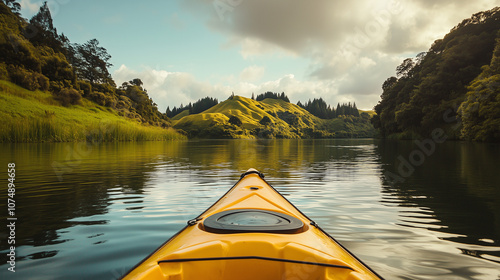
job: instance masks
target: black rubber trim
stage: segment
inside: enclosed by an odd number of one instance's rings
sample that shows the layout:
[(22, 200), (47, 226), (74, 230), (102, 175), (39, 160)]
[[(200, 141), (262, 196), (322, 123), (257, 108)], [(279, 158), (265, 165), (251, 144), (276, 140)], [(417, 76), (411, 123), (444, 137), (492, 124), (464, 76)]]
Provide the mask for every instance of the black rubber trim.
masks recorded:
[[(269, 233), (292, 234), (297, 233), (303, 229), (304, 224), (301, 220), (286, 214), (278, 212), (258, 209), (237, 209), (233, 210), (228, 210), (217, 213), (208, 217), (203, 221), (203, 225), (206, 231), (215, 233), (228, 234), (239, 233), (258, 232)], [(219, 219), (232, 214), (243, 213), (246, 212), (257, 212), (278, 217), (289, 222), (287, 224), (263, 226), (241, 225), (226, 224), (219, 222)]]
[(158, 261), (158, 264), (163, 263), (171, 263), (186, 262), (205, 261), (209, 261), (232, 260), (240, 260), (253, 259), (270, 261), (283, 262), (311, 265), (336, 268), (342, 269), (346, 269), (354, 271), (354, 269), (350, 267), (341, 265), (335, 265), (326, 263), (322, 263), (302, 261), (286, 259), (255, 256), (237, 256), (233, 257), (223, 257), (201, 258), (192, 258), (178, 259), (162, 260)]
[(258, 171), (254, 170), (250, 171), (248, 171), (244, 173), (240, 176), (240, 180), (244, 178), (246, 176), (250, 174), (255, 174), (259, 175), (260, 178), (264, 179), (265, 175), (262, 173)]

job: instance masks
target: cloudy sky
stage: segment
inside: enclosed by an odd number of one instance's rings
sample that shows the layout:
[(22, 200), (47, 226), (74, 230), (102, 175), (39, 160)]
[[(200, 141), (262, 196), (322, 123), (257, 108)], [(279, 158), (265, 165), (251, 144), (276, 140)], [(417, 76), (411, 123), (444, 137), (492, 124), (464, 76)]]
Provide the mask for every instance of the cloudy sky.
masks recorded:
[[(149, 94), (158, 105), (161, 111), (209, 96), (224, 100), (232, 93), (248, 97), (268, 91), (285, 92), (294, 103), (321, 97), (334, 106), (339, 102), (355, 102), (361, 109), (372, 109), (379, 99), (382, 83), (395, 73), (395, 68), (406, 58), (428, 50), (434, 40), (441, 38), (460, 22), (474, 13), (490, 9), (498, 5), (497, 0), (359, 0), (350, 1), (330, 0), (173, 0), (163, 1), (145, 0), (141, 1), (95, 0), (48, 0), (56, 28), (74, 43), (83, 43), (96, 37), (112, 56), (111, 72), (117, 84), (136, 78), (142, 79)], [(32, 0), (20, 0), (23, 16), (29, 18), (38, 11), (42, 1)]]

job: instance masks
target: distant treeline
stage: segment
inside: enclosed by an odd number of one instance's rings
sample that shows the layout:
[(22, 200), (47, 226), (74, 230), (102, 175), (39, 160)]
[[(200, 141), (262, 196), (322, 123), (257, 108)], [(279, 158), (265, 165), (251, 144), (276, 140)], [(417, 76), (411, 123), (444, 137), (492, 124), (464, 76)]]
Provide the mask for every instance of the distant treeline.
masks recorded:
[(281, 94), (270, 92), (266, 92), (261, 94), (260, 94), (254, 99), (252, 94), (252, 99), (256, 100), (257, 101), (262, 101), (265, 99), (269, 98), (274, 99), (278, 99), (282, 100), (286, 102), (290, 102), (290, 100), (289, 99), (283, 91)]
[(177, 108), (178, 107), (173, 107), (172, 111), (169, 106), (168, 108), (167, 106), (166, 115), (170, 118), (171, 118), (182, 112), (186, 110), (189, 110), (189, 114), (197, 114), (209, 109), (219, 103), (217, 99), (209, 97), (205, 97), (193, 103), (189, 103), (189, 104), (185, 106), (182, 104)]
[(312, 100), (314, 101), (309, 100), (304, 106), (300, 101), (296, 104), (303, 108), (315, 116), (324, 119), (332, 119), (344, 115), (349, 115), (359, 117), (360, 115), (355, 103), (342, 104), (338, 103), (336, 109), (332, 108), (321, 98), (317, 99), (316, 98)]

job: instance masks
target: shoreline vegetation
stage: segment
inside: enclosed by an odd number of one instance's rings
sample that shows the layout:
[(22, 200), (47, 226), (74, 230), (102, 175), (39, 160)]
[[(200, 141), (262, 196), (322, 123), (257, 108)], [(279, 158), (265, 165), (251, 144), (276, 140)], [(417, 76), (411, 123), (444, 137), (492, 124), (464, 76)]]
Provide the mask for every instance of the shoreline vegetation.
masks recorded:
[(278, 94), (267, 92), (251, 99), (232, 95), (225, 101), (220, 103), (215, 99), (208, 97), (190, 105), (189, 111), (176, 116), (169, 109), (164, 113), (160, 112), (157, 105), (150, 97), (141, 80), (136, 78), (117, 86), (109, 72), (111, 56), (96, 38), (81, 44), (73, 43), (63, 34), (59, 34), (54, 26), (47, 2), (43, 3), (38, 13), (28, 20), (20, 16), (20, 3), (13, 1), (0, 1), (0, 101), (0, 119), (0, 142), (136, 141), (170, 140), (193, 138), (324, 138), (373, 137), (375, 131), (370, 121), (370, 113), (358, 111), (355, 104), (338, 104), (336, 110), (327, 105), (321, 98), (302, 104), (291, 104), (284, 93)]
[(50, 93), (37, 91), (32, 92), (6, 81), (0, 81), (0, 131), (0, 142), (62, 142), (85, 141), (89, 142), (132, 141), (182, 140), (187, 138), (174, 129), (142, 124), (136, 121), (119, 116), (116, 112), (110, 109), (96, 104), (87, 100), (83, 100), (81, 105), (73, 105), (69, 107), (60, 106)]
[(144, 141), (186, 139), (185, 135), (175, 130), (166, 115), (159, 112), (157, 106), (149, 96), (140, 79), (134, 79), (117, 87), (108, 70), (112, 65), (109, 61), (111, 57), (95, 38), (83, 44), (72, 43), (64, 34), (59, 34), (53, 24), (51, 14), (46, 1), (30, 20), (20, 17), (20, 3), (13, 1), (0, 1), (0, 120), (0, 142), (59, 142), (82, 141), (92, 142), (107, 141)]
[[(238, 139), (309, 139), (332, 138), (372, 138), (375, 134), (375, 130), (370, 121), (370, 113), (356, 111), (351, 114), (344, 112), (340, 115), (328, 119), (315, 116), (316, 112), (311, 113), (303, 107), (288, 102), (277, 95), (273, 97), (268, 97), (259, 101), (249, 98), (233, 95), (227, 100), (209, 108), (201, 113), (191, 114), (185, 110), (178, 114), (183, 114), (182, 118), (173, 121), (173, 127), (183, 131), (191, 138), (215, 138)], [(326, 103), (322, 103), (324, 108), (327, 108)]]
[(278, 138), (372, 138), (375, 132), (370, 122), (370, 114), (362, 111), (359, 117), (344, 115), (331, 119), (321, 119), (313, 115), (300, 106), (280, 100), (270, 98), (260, 101), (238, 96), (234, 96), (198, 114), (183, 113), (184, 117), (172, 121), (172, 126), (167, 128), (141, 123), (136, 120), (123, 117), (114, 109), (99, 105), (83, 98), (78, 105), (62, 106), (50, 92), (31, 91), (7, 81), (0, 80), (0, 120), (0, 142), (64, 142), (85, 141), (90, 142), (131, 141), (151, 141), (184, 140), (192, 138), (254, 139), (259, 138), (269, 139)]
[(435, 129), (443, 129), (450, 139), (484, 142), (500, 142), (500, 6), (490, 10), (474, 14), (471, 18), (464, 20), (455, 27), (442, 39), (436, 40), (427, 52), (420, 53), (414, 58), (407, 58), (396, 69), (396, 77), (390, 77), (383, 83), (381, 99), (374, 109), (376, 113), (372, 121), (382, 137), (392, 139), (429, 139)]
[(285, 93), (267, 92), (248, 98), (232, 94), (224, 102), (208, 97), (161, 113), (139, 78), (117, 85), (108, 71), (111, 57), (97, 39), (92, 39), (83, 44), (73, 43), (53, 26), (52, 18), (47, 2), (41, 6), (39, 12), (29, 20), (20, 17), (20, 4), (16, 1), (0, 1), (0, 142), (141, 141), (160, 141), (204, 138), (221, 139), (284, 139), (350, 138), (425, 139), (436, 129), (443, 129), (450, 139), (491, 142), (500, 142), (500, 7), (478, 13), (456, 26), (442, 39), (436, 40), (428, 51), (404, 60), (396, 69), (396, 77), (390, 77), (383, 83), (381, 99), (372, 112), (358, 110), (355, 103), (337, 104), (336, 108), (329, 105), (321, 98), (292, 104)]

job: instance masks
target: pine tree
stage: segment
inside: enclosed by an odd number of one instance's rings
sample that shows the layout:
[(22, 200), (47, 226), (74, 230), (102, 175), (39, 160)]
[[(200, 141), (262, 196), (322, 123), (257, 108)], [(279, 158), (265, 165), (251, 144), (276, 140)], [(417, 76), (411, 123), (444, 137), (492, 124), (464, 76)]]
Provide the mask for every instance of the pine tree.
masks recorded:
[(353, 108), (353, 115), (357, 117), (361, 116), (360, 115), (355, 102), (354, 101)]
[(339, 104), (338, 102), (336, 110), (336, 115), (337, 117), (343, 115), (343, 107), (340, 106), (340, 102)]
[(30, 23), (31, 27), (29, 28), (36, 30), (33, 32), (34, 36), (30, 36), (29, 39), (34, 45), (45, 45), (50, 47), (56, 52), (65, 52), (63, 46), (63, 39), (67, 40), (66, 36), (60, 37), (57, 33), (57, 31), (53, 24), (53, 21), (49, 7), (47, 2), (45, 2), (40, 8), (38, 13), (31, 18)]

